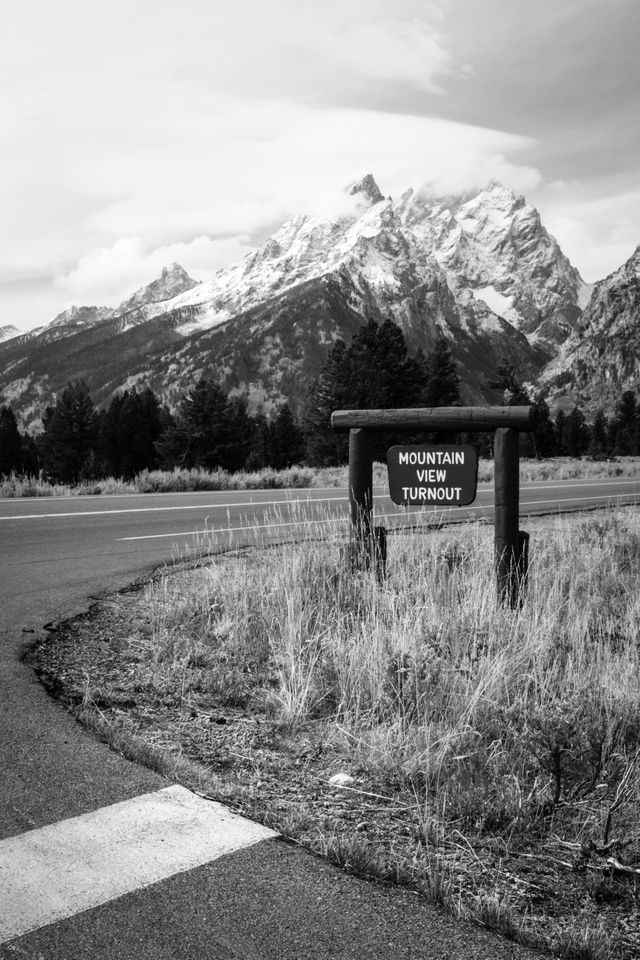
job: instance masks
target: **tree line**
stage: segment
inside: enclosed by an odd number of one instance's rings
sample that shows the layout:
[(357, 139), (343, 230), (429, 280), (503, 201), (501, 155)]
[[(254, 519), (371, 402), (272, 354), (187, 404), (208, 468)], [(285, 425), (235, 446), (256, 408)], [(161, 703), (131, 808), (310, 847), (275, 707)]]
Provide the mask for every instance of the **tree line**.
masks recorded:
[(245, 397), (228, 397), (215, 381), (202, 377), (183, 399), (173, 416), (150, 388), (126, 390), (115, 395), (107, 409), (96, 409), (85, 383), (81, 381), (69, 383), (43, 415), (43, 430), (36, 438), (21, 434), (11, 407), (0, 407), (0, 474), (43, 472), (48, 479), (69, 484), (111, 476), (130, 479), (145, 469), (184, 467), (221, 468), (229, 471), (261, 469), (264, 465), (282, 469), (304, 459), (304, 438), (287, 404), (282, 405), (269, 421), (264, 415), (249, 416)]
[[(410, 356), (402, 330), (390, 318), (381, 323), (369, 319), (348, 344), (336, 340), (297, 420), (286, 402), (268, 418), (263, 413), (249, 414), (247, 398), (241, 395), (229, 396), (215, 380), (204, 376), (184, 395), (174, 414), (161, 404), (151, 388), (126, 390), (115, 395), (107, 408), (97, 409), (83, 380), (69, 383), (42, 415), (43, 431), (35, 438), (20, 432), (11, 406), (0, 406), (0, 475), (43, 472), (50, 479), (68, 483), (113, 476), (128, 479), (145, 469), (184, 467), (257, 470), (268, 466), (280, 469), (302, 462), (315, 466), (339, 465), (347, 461), (347, 437), (330, 430), (330, 414), (337, 409), (452, 406), (460, 404), (459, 379), (447, 342), (441, 335), (427, 357), (421, 350)], [(640, 454), (640, 402), (633, 391), (623, 392), (610, 418), (600, 409), (590, 424), (577, 405), (568, 411), (560, 410), (553, 420), (545, 400), (537, 400), (538, 423), (534, 433), (521, 435), (522, 454), (545, 458), (558, 455), (602, 457)], [(517, 371), (505, 361), (498, 365), (496, 377), (486, 383), (500, 403), (517, 405), (533, 402), (518, 380)], [(387, 447), (395, 442), (434, 442), (455, 439), (441, 434), (410, 436), (375, 435), (374, 456), (383, 460)], [(458, 438), (478, 445), (481, 454), (491, 456), (492, 435), (472, 435)]]

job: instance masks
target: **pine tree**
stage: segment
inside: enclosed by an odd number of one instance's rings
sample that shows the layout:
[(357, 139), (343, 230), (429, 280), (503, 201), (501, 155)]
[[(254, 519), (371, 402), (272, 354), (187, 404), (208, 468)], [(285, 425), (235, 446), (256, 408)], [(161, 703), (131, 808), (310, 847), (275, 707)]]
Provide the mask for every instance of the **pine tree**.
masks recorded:
[(591, 439), (589, 447), (589, 455), (594, 459), (604, 459), (608, 454), (609, 449), (608, 430), (608, 422), (603, 410), (599, 409), (596, 413), (591, 429)]
[(272, 440), (271, 465), (277, 469), (284, 469), (301, 462), (304, 457), (305, 449), (304, 438), (301, 430), (295, 420), (287, 402), (280, 407), (276, 416), (273, 421), (271, 434)]
[(76, 483), (84, 475), (90, 475), (97, 445), (97, 420), (95, 408), (86, 385), (82, 380), (67, 385), (58, 398), (50, 416), (42, 419), (45, 426), (44, 434), (42, 438), (42, 456), (45, 468), (52, 477), (63, 482)]
[(567, 455), (574, 457), (580, 457), (587, 451), (590, 441), (590, 437), (583, 412), (575, 405), (566, 419), (566, 425), (564, 431), (564, 447)]
[(113, 397), (108, 409), (102, 413), (99, 419), (100, 453), (105, 474), (117, 477), (123, 476), (122, 460), (123, 458), (121, 424), (121, 414), (125, 399), (126, 393), (118, 393)]
[(618, 401), (611, 425), (613, 438), (613, 454), (618, 455), (631, 455), (637, 452), (638, 420), (640, 416), (640, 412), (637, 406), (636, 397), (634, 391), (629, 390), (623, 392)]
[(245, 464), (246, 469), (252, 471), (258, 471), (271, 464), (273, 459), (272, 450), (272, 426), (267, 419), (264, 413), (261, 411), (252, 418), (253, 422), (249, 452)]
[(350, 384), (348, 350), (344, 340), (338, 339), (330, 351), (325, 364), (312, 388), (303, 414), (303, 427), (306, 443), (306, 455), (311, 463), (321, 466), (332, 466), (346, 462), (348, 451), (348, 438), (344, 435), (333, 431), (330, 424), (331, 414), (338, 409), (351, 408), (349, 388)]
[(429, 407), (452, 406), (459, 405), (460, 401), (459, 385), (460, 381), (450, 349), (444, 336), (440, 335), (431, 353), (427, 358), (425, 366), (426, 382), (421, 398), (424, 406)]
[[(349, 441), (344, 434), (335, 434), (330, 427), (331, 412), (340, 409), (376, 409), (414, 407), (422, 404), (427, 382), (424, 358), (420, 356), (412, 357), (408, 355), (404, 336), (398, 325), (389, 318), (379, 325), (371, 317), (358, 331), (349, 347), (338, 340), (330, 352), (326, 363), (311, 392), (305, 410), (303, 426), (307, 442), (307, 456), (310, 462), (319, 465), (333, 465), (346, 462)], [(372, 441), (373, 455), (379, 459), (384, 457), (386, 449), (396, 439), (388, 435), (376, 434)]]
[(139, 393), (132, 391), (122, 410), (123, 429), (126, 439), (123, 454), (123, 473), (130, 478), (145, 469), (152, 469), (157, 465), (158, 459), (155, 444), (161, 432), (160, 405), (154, 392), (148, 387)]
[(235, 471), (245, 468), (247, 460), (250, 456), (254, 431), (254, 422), (248, 411), (248, 401), (246, 396), (238, 395), (228, 399), (228, 418), (226, 428), (221, 422), (220, 439), (220, 444), (217, 454), (219, 465), (227, 470)]
[[(511, 406), (529, 405), (532, 401), (522, 383), (517, 368), (504, 357), (497, 364), (495, 376), (485, 382), (485, 387), (497, 393), (497, 401), (500, 405)], [(521, 432), (519, 438), (519, 451), (521, 456), (534, 456), (536, 451), (533, 438), (530, 433)], [(489, 438), (483, 435), (483, 446), (493, 446), (493, 437)]]
[(167, 466), (200, 467), (207, 469), (239, 470), (244, 466), (250, 454), (254, 424), (247, 412), (247, 400), (243, 397), (229, 398), (215, 381), (202, 377), (182, 400), (175, 421), (162, 435), (155, 445), (163, 464)]
[(566, 445), (567, 414), (561, 409), (557, 412), (555, 420), (556, 445), (559, 455), (566, 455), (567, 450)]
[(105, 473), (126, 478), (131, 478), (144, 469), (151, 469), (157, 465), (158, 459), (155, 444), (162, 431), (159, 402), (150, 387), (146, 389), (139, 393), (134, 389), (114, 396), (108, 409), (100, 417), (100, 453)]
[(535, 404), (537, 416), (537, 421), (536, 426), (532, 433), (532, 437), (534, 454), (537, 459), (544, 459), (556, 455), (557, 451), (557, 440), (548, 405), (544, 399), (539, 399)]
[(10, 474), (14, 471), (19, 471), (23, 469), (22, 440), (14, 413), (10, 406), (1, 406), (0, 411), (0, 476)]
[[(450, 349), (443, 335), (439, 335), (432, 351), (426, 359), (420, 350), (417, 359), (423, 363), (424, 377), (424, 385), (420, 393), (420, 400), (419, 405), (429, 408), (445, 406), (457, 406), (460, 402), (459, 385), (460, 381)], [(440, 443), (453, 442), (456, 438), (456, 432), (436, 431), (407, 438), (409, 442), (428, 443)]]

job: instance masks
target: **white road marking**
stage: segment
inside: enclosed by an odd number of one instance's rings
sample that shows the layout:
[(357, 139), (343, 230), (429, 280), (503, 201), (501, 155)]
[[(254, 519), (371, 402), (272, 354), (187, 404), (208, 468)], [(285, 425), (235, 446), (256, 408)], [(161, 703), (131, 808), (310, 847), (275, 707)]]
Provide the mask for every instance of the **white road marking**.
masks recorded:
[(180, 785), (167, 788), (0, 841), (0, 944), (174, 875), (204, 864), (236, 850), (276, 836), (273, 831), (234, 814), (221, 804), (199, 798)]
[[(334, 502), (345, 499), (346, 493), (339, 496), (325, 497), (306, 497), (292, 496), (286, 499), (272, 500), (257, 500), (190, 505), (142, 507), (127, 507), (116, 509), (92, 510), (6, 516), (0, 516), (0, 521), (61, 518), (70, 517), (93, 517), (103, 515), (201, 510), (228, 509), (242, 507), (255, 507), (313, 503)], [(545, 490), (564, 489), (570, 483), (572, 487), (589, 486), (617, 486), (640, 481), (635, 478), (620, 478), (611, 480), (602, 479), (590, 480), (569, 480), (553, 483), (542, 481)], [(540, 482), (521, 482), (520, 489), (531, 490), (540, 488)], [(493, 484), (484, 482), (477, 485), (489, 490)], [(385, 486), (374, 485), (374, 490), (385, 491)], [(149, 496), (148, 494), (126, 495), (129, 496)], [(323, 488), (314, 488), (312, 492), (317, 492)], [(291, 488), (292, 493), (301, 488)], [(212, 493), (216, 491), (201, 491), (205, 493)], [(87, 498), (95, 502), (95, 497)], [(633, 494), (619, 494), (629, 496)], [(333, 490), (337, 488), (325, 488)]]
[(345, 500), (345, 495), (337, 497), (312, 497), (280, 500), (257, 500), (245, 502), (217, 503), (181, 506), (135, 508), (110, 509), (102, 510), (20, 515), (0, 517), (0, 521), (59, 518), (78, 517), (93, 517), (103, 515), (162, 512), (193, 510), (203, 510), (226, 509), (240, 507), (252, 507), (300, 504)]
[(565, 489), (569, 483), (572, 487), (589, 486), (617, 486), (640, 482), (639, 478), (627, 477), (621, 477), (619, 478), (610, 480), (598, 478), (591, 480), (587, 479), (581, 480), (574, 480), (570, 479), (552, 483), (549, 481), (524, 481), (520, 483), (520, 489), (527, 489), (532, 490), (539, 489), (543, 486), (545, 490), (554, 489)]
[[(18, 503), (27, 503), (33, 505), (34, 500), (38, 503), (48, 502), (59, 503), (79, 502), (87, 501), (96, 503), (96, 497), (101, 501), (114, 499), (119, 500), (133, 498), (148, 499), (153, 496), (174, 497), (187, 497), (221, 492), (228, 493), (246, 493), (252, 489), (256, 492), (263, 492), (269, 489), (278, 490), (284, 493), (297, 493), (302, 490), (308, 490), (314, 493), (318, 493), (324, 490), (333, 491), (343, 488), (334, 486), (326, 487), (319, 487), (248, 488), (239, 488), (235, 490), (217, 490), (166, 491), (155, 493), (120, 493), (82, 494), (66, 496), (26, 497), (1, 498), (3, 502)], [(382, 489), (383, 485), (374, 484), (374, 489)]]
[[(335, 523), (348, 523), (349, 517), (336, 517), (338, 518), (306, 519), (276, 523), (256, 524), (250, 523), (245, 526), (229, 527), (203, 528), (184, 532), (137, 536), (118, 538), (116, 542), (163, 539), (202, 535), (212, 535), (218, 533), (248, 532), (266, 529), (273, 530), (283, 527), (298, 526), (308, 526)], [(581, 504), (598, 500), (619, 500), (626, 497), (637, 497), (637, 494), (628, 493), (624, 494), (589, 497), (557, 498), (550, 500), (526, 501), (520, 504), (521, 512), (528, 507), (538, 505), (547, 505), (551, 510), (556, 504), (573, 502)], [(488, 511), (493, 509), (493, 503), (488, 504), (445, 509), (438, 511), (432, 511), (434, 516), (451, 515), (461, 511)], [(374, 515), (374, 520), (395, 519), (407, 516), (417, 517), (417, 513), (397, 513), (393, 514)]]

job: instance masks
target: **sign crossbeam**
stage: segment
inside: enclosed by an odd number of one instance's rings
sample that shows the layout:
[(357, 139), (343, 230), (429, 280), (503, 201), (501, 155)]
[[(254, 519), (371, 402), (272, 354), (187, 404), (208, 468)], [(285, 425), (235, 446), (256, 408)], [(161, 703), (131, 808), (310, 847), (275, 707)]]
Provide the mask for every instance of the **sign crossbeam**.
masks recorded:
[(485, 432), (501, 428), (510, 428), (526, 431), (532, 430), (536, 422), (536, 408), (529, 406), (490, 407), (455, 407), (349, 410), (335, 411), (331, 417), (331, 424), (334, 430), (339, 431), (362, 428), (378, 432), (396, 430), (479, 432)]

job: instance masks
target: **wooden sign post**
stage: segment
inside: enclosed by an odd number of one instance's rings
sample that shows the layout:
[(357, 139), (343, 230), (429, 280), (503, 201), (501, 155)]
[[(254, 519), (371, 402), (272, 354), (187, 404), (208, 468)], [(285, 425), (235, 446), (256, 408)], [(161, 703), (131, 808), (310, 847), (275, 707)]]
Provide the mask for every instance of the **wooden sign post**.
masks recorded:
[(495, 432), (494, 454), (495, 472), (495, 560), (498, 596), (502, 603), (515, 607), (521, 605), (526, 584), (528, 560), (528, 534), (519, 530), (519, 470), (518, 431), (532, 431), (536, 422), (536, 412), (533, 406), (501, 407), (450, 407), (403, 409), (335, 411), (331, 418), (332, 428), (338, 431), (349, 431), (349, 494), (352, 528), (358, 548), (364, 553), (373, 551), (384, 536), (373, 529), (372, 460), (369, 432), (374, 431), (417, 431)]

